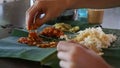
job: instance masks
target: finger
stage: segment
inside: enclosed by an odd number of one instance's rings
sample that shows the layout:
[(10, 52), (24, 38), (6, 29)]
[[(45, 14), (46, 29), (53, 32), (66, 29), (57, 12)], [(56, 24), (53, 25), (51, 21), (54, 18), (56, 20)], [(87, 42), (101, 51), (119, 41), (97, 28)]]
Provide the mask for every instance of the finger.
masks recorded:
[(47, 10), (44, 10), (45, 14), (45, 16), (40, 20), (44, 23), (50, 20), (51, 20), (60, 15), (59, 13), (61, 13), (56, 11), (55, 13), (55, 11), (48, 8)]
[(43, 13), (45, 14), (44, 17), (40, 18), (39, 19), (39, 20), (42, 24), (48, 21), (53, 18), (50, 11), (47, 11)]
[(73, 44), (76, 45), (80, 47), (81, 48), (88, 49), (88, 47), (86, 47), (86, 46), (76, 42), (77, 41), (71, 40), (67, 42), (75, 43)]
[(71, 61), (72, 60), (72, 56), (68, 54), (70, 53), (66, 52), (59, 51), (57, 54), (57, 57), (62, 60), (67, 61)]
[(77, 51), (82, 52), (90, 50), (91, 49), (89, 49), (83, 45), (80, 44), (75, 42), (67, 41), (60, 41), (57, 46), (57, 50), (60, 51), (72, 53), (77, 52)]
[(75, 43), (74, 43), (67, 41), (60, 41), (57, 46), (57, 50), (60, 51), (68, 51), (74, 48)]
[(26, 12), (26, 20), (25, 24), (26, 22), (26, 26), (27, 30), (29, 27), (30, 29), (28, 21), (28, 16), (30, 11), (33, 7), (32, 5)]
[(26, 24), (28, 31), (30, 29), (33, 24), (34, 19), (36, 15), (39, 11), (39, 10), (36, 6), (38, 5), (34, 5), (31, 7), (30, 8), (27, 12), (26, 15)]
[(34, 27), (31, 29), (36, 29), (42, 25), (43, 23), (42, 21), (41, 23), (41, 18), (40, 17), (43, 13), (42, 9), (41, 11), (39, 11), (36, 15), (35, 21), (32, 26)]
[(53, 14), (49, 11), (45, 11), (44, 9), (44, 13), (45, 15), (41, 18), (40, 18), (43, 13), (40, 13), (36, 20), (35, 25), (34, 23), (34, 27), (39, 27), (48, 21), (54, 18), (51, 14)]
[(61, 68), (74, 68), (73, 65), (74, 67), (74, 63), (66, 61), (60, 61), (59, 64)]

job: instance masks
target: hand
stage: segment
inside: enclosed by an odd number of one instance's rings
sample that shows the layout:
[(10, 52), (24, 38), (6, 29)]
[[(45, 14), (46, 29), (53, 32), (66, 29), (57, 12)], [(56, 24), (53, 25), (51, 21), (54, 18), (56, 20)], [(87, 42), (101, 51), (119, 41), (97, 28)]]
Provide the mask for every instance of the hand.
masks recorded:
[(59, 42), (57, 47), (58, 53), (58, 57), (61, 61), (60, 62), (60, 66), (63, 68), (110, 68), (110, 66), (99, 56), (94, 52), (91, 50), (85, 47), (84, 47), (77, 43), (72, 42), (68, 42), (62, 41), (60, 42)]
[[(28, 9), (26, 13), (26, 21), (27, 29), (29, 30), (36, 29), (41, 26), (41, 25), (49, 20), (54, 18), (60, 15), (60, 13), (61, 13), (65, 10), (67, 9), (67, 0), (36, 0), (33, 6)], [(45, 13), (44, 14), (46, 15), (42, 18), (40, 18), (41, 14)]]

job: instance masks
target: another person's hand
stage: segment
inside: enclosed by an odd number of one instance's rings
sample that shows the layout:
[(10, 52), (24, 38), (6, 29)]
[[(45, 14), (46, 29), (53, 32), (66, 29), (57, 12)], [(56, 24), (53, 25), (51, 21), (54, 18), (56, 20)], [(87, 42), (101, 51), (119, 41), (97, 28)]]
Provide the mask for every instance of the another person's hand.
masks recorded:
[(59, 42), (57, 47), (58, 53), (58, 57), (61, 61), (60, 62), (60, 66), (63, 68), (110, 68), (110, 66), (99, 56), (94, 52), (91, 50), (85, 47), (84, 47), (77, 43), (72, 42), (68, 42), (62, 41), (60, 42)]
[[(28, 30), (36, 29), (41, 26), (41, 25), (49, 20), (54, 18), (60, 15), (60, 13), (61, 13), (65, 10), (67, 9), (67, 0), (36, 0), (33, 6), (28, 9), (26, 13), (26, 25)], [(40, 18), (41, 14), (45, 13), (44, 14), (46, 15), (42, 18)]]

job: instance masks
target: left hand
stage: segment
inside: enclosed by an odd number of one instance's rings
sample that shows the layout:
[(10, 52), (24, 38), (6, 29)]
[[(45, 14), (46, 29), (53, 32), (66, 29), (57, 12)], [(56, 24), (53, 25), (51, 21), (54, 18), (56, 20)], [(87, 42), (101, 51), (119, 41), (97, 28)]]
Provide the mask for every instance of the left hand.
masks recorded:
[(58, 43), (57, 47), (58, 53), (58, 57), (60, 60), (60, 66), (63, 68), (112, 68), (109, 66), (110, 65), (106, 63), (101, 56), (98, 55), (93, 51), (87, 48), (82, 46), (83, 45), (77, 44), (79, 43), (71, 42), (62, 41)]

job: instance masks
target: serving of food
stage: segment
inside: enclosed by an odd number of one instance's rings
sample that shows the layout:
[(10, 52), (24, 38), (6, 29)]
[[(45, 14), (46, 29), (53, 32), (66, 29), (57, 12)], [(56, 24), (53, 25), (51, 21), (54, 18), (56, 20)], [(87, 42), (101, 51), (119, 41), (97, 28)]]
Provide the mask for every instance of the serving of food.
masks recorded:
[(117, 38), (115, 35), (111, 34), (107, 34), (103, 32), (101, 27), (96, 27), (98, 28), (91, 27), (93, 28), (86, 28), (85, 30), (81, 31), (78, 32), (78, 35), (75, 35), (77, 36), (72, 39), (73, 40), (76, 42), (81, 44), (86, 47), (91, 49), (97, 53), (98, 55), (102, 55), (103, 54), (102, 49), (103, 48), (107, 48), (111, 46), (111, 42), (112, 44)]
[(56, 47), (58, 41), (53, 41), (55, 40), (51, 41), (42, 40), (45, 39), (40, 36), (48, 37), (46, 38), (50, 37), (53, 38), (60, 39), (61, 36), (65, 35), (64, 32), (65, 31), (69, 30), (69, 32), (74, 32), (79, 30), (79, 27), (78, 26), (72, 27), (71, 25), (63, 23), (58, 23), (52, 26), (45, 27), (42, 31), (37, 33), (37, 31), (36, 30), (32, 30), (28, 31), (29, 33), (28, 37), (22, 37), (18, 39), (18, 42), (24, 44), (26, 44), (34, 46), (43, 47), (43, 48), (50, 47)]
[[(70, 36), (64, 33), (64, 31), (70, 31), (70, 32), (75, 32), (79, 30), (79, 27), (77, 27), (77, 26), (73, 27), (72, 26), (64, 23), (58, 23), (52, 26), (45, 27), (42, 31), (38, 33), (36, 31), (29, 31), (29, 34), (28, 37), (22, 37), (18, 39), (18, 42), (23, 43), (23, 44), (33, 45), (33, 46), (43, 47), (43, 48), (46, 48), (46, 47), (56, 47), (58, 42), (59, 42), (59, 40), (56, 41), (46, 41), (46, 40), (44, 40), (44, 38), (40, 36), (44, 36), (47, 37), (47, 38), (50, 37), (50, 38), (56, 38), (56, 39), (64, 39), (65, 41), (72, 40), (72, 41), (75, 41), (76, 43), (79, 43), (88, 48), (91, 49), (96, 52), (98, 55), (102, 55), (104, 53), (102, 52), (102, 48), (107, 48), (111, 46), (111, 43), (113, 43), (118, 38), (114, 35), (113, 34), (107, 34), (103, 32), (103, 31), (101, 27), (97, 27), (96, 29), (95, 27), (87, 28), (85, 30), (81, 30), (79, 32), (77, 32), (77, 34), (75, 33), (73, 35), (76, 34), (73, 38), (69, 38)], [(70, 31), (72, 29), (75, 28), (75, 30), (72, 31)], [(76, 29), (75, 27), (77, 27)]]
[(76, 32), (80, 30), (80, 27), (78, 26), (71, 26), (70, 24), (62, 23), (57, 23), (52, 26), (54, 27), (56, 27), (54, 28), (59, 29), (63, 31), (74, 32)]
[(36, 33), (38, 32), (34, 30), (30, 30), (28, 36), (29, 37), (20, 37), (18, 40), (19, 43), (26, 44), (33, 46), (44, 47), (42, 48), (51, 47), (56, 47), (57, 43), (57, 41), (46, 41), (40, 36), (43, 35), (41, 36), (52, 37), (58, 38), (62, 35), (65, 35), (63, 34), (65, 33), (60, 30), (56, 29), (53, 27), (47, 27), (43, 29), (44, 30), (39, 33)]

